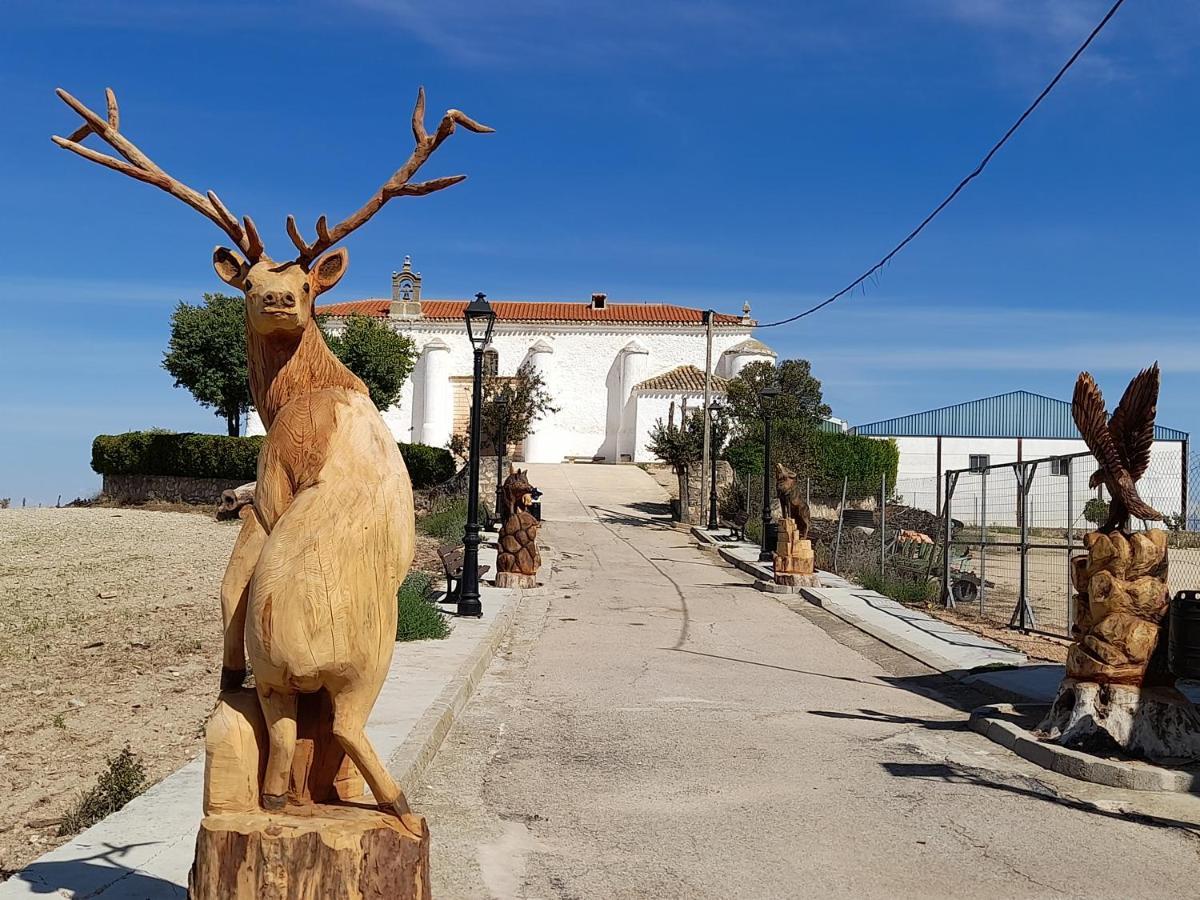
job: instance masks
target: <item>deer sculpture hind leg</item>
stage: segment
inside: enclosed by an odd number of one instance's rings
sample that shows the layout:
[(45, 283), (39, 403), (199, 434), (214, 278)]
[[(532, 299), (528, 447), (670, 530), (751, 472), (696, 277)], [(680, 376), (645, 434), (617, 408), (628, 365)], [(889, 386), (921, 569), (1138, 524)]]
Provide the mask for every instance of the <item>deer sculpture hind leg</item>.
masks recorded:
[(352, 690), (339, 692), (333, 695), (334, 720), (333, 733), (365, 779), (380, 809), (401, 817), (411, 811), (404, 795), (379, 758), (365, 731), (366, 720), (382, 685), (364, 682)]
[(282, 809), (285, 804), (297, 739), (297, 715), (298, 696), (294, 693), (282, 693), (267, 687), (260, 687), (258, 692), (267, 727), (269, 742), (269, 753), (262, 788), (263, 807), (269, 810)]

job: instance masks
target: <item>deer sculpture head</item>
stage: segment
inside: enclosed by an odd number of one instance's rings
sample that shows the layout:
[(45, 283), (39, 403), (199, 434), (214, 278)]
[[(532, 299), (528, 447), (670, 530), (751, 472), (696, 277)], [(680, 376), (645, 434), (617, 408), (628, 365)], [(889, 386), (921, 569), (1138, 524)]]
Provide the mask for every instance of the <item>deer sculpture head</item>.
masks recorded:
[[(55, 144), (97, 163), (164, 190), (205, 216), (229, 236), (237, 250), (217, 246), (213, 255), (214, 268), (221, 280), (245, 294), (248, 339), (298, 339), (312, 325), (315, 300), (321, 293), (334, 287), (348, 268), (347, 250), (327, 251), (366, 222), (393, 197), (424, 195), (447, 188), (465, 179), (464, 174), (417, 182), (411, 180), (429, 157), (459, 126), (480, 134), (494, 131), (455, 109), (448, 110), (432, 135), (425, 128), (425, 97), (423, 88), (419, 89), (411, 123), (416, 146), (405, 163), (355, 212), (331, 228), (323, 215), (315, 223), (316, 238), (310, 243), (302, 237), (292, 216), (287, 216), (286, 229), (298, 253), (292, 260), (278, 264), (268, 256), (253, 219), (246, 215), (239, 221), (213, 192), (199, 193), (168, 174), (120, 132), (120, 115), (114, 91), (106, 89), (107, 117), (102, 117), (60, 88), (55, 93), (84, 119), (83, 125), (67, 138), (52, 136)], [(110, 145), (123, 159), (97, 152), (81, 142), (93, 133)]]

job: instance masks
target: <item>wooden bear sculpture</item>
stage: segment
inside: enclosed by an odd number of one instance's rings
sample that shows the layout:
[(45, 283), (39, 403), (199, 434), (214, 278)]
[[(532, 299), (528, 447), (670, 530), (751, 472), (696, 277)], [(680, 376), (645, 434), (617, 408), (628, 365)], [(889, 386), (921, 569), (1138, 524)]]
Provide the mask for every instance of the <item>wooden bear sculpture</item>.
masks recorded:
[(540, 524), (528, 510), (531, 503), (534, 487), (529, 483), (527, 470), (512, 469), (501, 488), (507, 511), (499, 534), (496, 587), (536, 587), (536, 575), (541, 563), (536, 541)]
[[(329, 250), (396, 197), (427, 194), (456, 184), (465, 175), (414, 183), (413, 176), (458, 125), (477, 132), (491, 131), (455, 109), (447, 112), (433, 135), (424, 128), (424, 92), (420, 90), (411, 122), (416, 146), (407, 161), (353, 214), (331, 227), (321, 215), (309, 244), (289, 216), (285, 225), (299, 255), (282, 263), (270, 259), (251, 217), (236, 218), (211, 190), (203, 195), (169, 175), (123, 135), (115, 95), (107, 91), (108, 115), (103, 118), (61, 89), (57, 94), (85, 120), (69, 138), (54, 137), (59, 146), (173, 195), (218, 225), (238, 249), (216, 249), (212, 262), (220, 279), (244, 293), (250, 390), (268, 434), (259, 457), (252, 512), (246, 514), (221, 588), (225, 636), (221, 698), (206, 731), (205, 813), (188, 890), (192, 898), (428, 897), (428, 833), (422, 817), (411, 815), (405, 798), (366, 735), (365, 725), (389, 671), (396, 634), (398, 590), (414, 555), (414, 506), (410, 480), (395, 440), (362, 384), (328, 349), (314, 315), (316, 298), (339, 282), (349, 264), (346, 249)], [(314, 802), (343, 799), (362, 792), (355, 769), (365, 778), (383, 815), (364, 806), (313, 806)], [(95, 152), (80, 143), (93, 133), (114, 148), (123, 159)], [(241, 687), (248, 655), (255, 677), (254, 694)]]

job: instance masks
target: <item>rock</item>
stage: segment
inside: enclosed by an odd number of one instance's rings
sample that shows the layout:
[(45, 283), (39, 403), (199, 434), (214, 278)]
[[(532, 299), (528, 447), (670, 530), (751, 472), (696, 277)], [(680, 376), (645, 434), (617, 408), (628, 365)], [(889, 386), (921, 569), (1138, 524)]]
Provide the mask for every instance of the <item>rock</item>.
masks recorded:
[(97, 599), (107, 600), (114, 599), (118, 596), (116, 592), (110, 591), (102, 591), (97, 594)]
[(68, 702), (68, 706), (73, 707), (71, 708), (81, 709), (85, 707), (86, 703), (78, 698), (72, 697)]

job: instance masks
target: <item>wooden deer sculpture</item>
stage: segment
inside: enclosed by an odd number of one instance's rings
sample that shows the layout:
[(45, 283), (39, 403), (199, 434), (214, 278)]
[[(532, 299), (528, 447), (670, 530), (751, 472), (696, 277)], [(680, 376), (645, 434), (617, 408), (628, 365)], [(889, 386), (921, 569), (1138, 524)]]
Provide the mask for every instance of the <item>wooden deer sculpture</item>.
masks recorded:
[[(302, 238), (291, 215), (285, 225), (299, 255), (283, 263), (270, 259), (252, 219), (238, 220), (212, 191), (202, 195), (165, 172), (122, 134), (115, 95), (107, 90), (108, 116), (102, 118), (61, 88), (57, 95), (83, 117), (84, 125), (68, 138), (53, 137), (55, 143), (97, 163), (161, 188), (216, 223), (241, 252), (218, 246), (212, 257), (221, 280), (245, 293), (250, 388), (268, 433), (259, 458), (253, 515), (246, 515), (221, 589), (225, 633), (222, 690), (239, 688), (245, 674), (244, 642), (269, 739), (260, 800), (267, 811), (284, 807), (297, 741), (298, 706), (302, 696), (324, 691), (332, 720), (327, 730), (366, 779), (378, 804), (399, 816), (409, 811), (404, 797), (363, 730), (390, 666), (396, 631), (396, 593), (414, 554), (414, 508), (410, 480), (395, 441), (360, 381), (328, 350), (313, 314), (316, 297), (334, 287), (347, 270), (347, 250), (330, 250), (395, 197), (425, 195), (464, 180), (462, 175), (417, 182), (411, 180), (428, 158), (460, 125), (475, 133), (492, 131), (455, 109), (447, 112), (433, 135), (424, 128), (424, 89), (418, 95), (411, 122), (416, 146), (407, 160), (355, 213), (332, 227), (320, 216), (312, 243)], [(96, 152), (79, 143), (93, 133), (108, 143), (123, 159)]]

